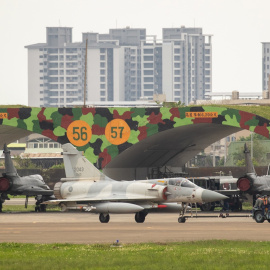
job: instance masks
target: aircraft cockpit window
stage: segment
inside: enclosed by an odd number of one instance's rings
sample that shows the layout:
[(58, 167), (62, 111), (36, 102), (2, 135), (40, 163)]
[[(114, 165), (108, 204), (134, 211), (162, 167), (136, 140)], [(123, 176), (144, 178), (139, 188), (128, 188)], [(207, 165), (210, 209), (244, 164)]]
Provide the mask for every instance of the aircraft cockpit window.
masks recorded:
[(182, 180), (181, 186), (184, 187), (191, 188), (195, 188), (196, 187), (195, 184), (194, 184), (188, 180), (184, 180), (183, 182)]
[(177, 179), (178, 180), (174, 179), (170, 179), (168, 183), (169, 185), (180, 186), (182, 181), (183, 180)]

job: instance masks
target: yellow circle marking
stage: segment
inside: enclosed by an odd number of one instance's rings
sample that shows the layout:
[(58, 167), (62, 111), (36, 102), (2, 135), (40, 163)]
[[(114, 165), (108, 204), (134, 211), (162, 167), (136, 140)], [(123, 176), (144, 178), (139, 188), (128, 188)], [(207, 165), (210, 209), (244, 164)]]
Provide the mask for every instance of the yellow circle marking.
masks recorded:
[(90, 140), (92, 135), (92, 131), (89, 125), (84, 121), (80, 120), (76, 120), (69, 125), (67, 129), (67, 136), (69, 140), (73, 145), (78, 146), (83, 146), (87, 144)]
[(120, 119), (114, 119), (107, 124), (105, 130), (105, 135), (108, 140), (111, 144), (118, 145), (122, 144), (126, 142), (130, 136), (131, 130), (130, 132), (130, 128), (128, 125), (124, 120)]

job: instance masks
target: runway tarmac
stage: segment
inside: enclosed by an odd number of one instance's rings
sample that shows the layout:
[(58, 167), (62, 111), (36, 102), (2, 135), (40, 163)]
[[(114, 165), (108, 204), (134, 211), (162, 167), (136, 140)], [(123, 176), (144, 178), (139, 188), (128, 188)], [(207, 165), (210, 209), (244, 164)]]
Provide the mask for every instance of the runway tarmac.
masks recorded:
[(57, 212), (47, 212), (45, 213), (0, 213), (0, 242), (42, 243), (82, 243), (86, 244), (101, 243), (112, 243), (118, 240), (123, 243), (159, 242), (159, 243), (218, 239), (241, 240), (264, 241), (270, 241), (270, 225), (267, 221), (259, 225), (250, 217), (239, 217), (217, 218), (218, 213), (213, 214), (213, 218), (189, 218), (186, 223), (177, 223), (178, 214), (149, 214), (146, 218), (145, 223), (139, 224), (135, 222), (133, 214), (119, 215), (111, 215), (110, 223), (106, 224), (99, 223), (98, 215), (84, 212), (67, 213)]

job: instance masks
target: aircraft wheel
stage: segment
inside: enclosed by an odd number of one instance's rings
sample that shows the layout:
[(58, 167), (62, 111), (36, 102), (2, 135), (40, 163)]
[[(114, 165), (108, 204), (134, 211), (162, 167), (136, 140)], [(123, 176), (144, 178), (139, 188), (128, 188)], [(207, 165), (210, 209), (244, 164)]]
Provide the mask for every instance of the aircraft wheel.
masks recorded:
[(204, 203), (203, 205), (202, 203), (200, 207), (201, 211), (214, 211), (215, 207), (215, 204), (213, 203)]
[(110, 215), (109, 214), (105, 215), (101, 213), (100, 212), (99, 219), (101, 223), (108, 223), (110, 219)]
[(145, 213), (139, 212), (135, 214), (135, 221), (138, 223), (143, 223), (145, 220), (145, 216), (147, 215), (143, 214)]
[(40, 211), (42, 212), (46, 212), (46, 205), (45, 204), (41, 204), (40, 207)]
[(179, 223), (185, 223), (186, 221), (186, 217), (179, 217), (178, 220)]
[(263, 223), (265, 219), (263, 215), (262, 211), (256, 211), (255, 213), (255, 217), (254, 217), (256, 222), (259, 223)]

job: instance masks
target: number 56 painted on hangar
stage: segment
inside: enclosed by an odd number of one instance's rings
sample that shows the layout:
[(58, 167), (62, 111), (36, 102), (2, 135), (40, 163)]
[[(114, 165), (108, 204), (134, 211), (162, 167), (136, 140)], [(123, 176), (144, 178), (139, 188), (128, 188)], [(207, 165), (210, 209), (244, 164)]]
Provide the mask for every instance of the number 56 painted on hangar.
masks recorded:
[(78, 120), (73, 122), (68, 126), (67, 131), (67, 136), (69, 140), (73, 145), (78, 146), (83, 146), (87, 144), (90, 140), (92, 135), (92, 131), (90, 127), (86, 122), (81, 120)]

